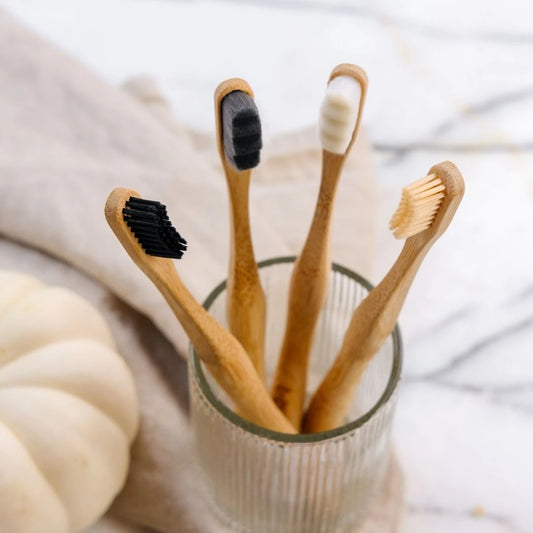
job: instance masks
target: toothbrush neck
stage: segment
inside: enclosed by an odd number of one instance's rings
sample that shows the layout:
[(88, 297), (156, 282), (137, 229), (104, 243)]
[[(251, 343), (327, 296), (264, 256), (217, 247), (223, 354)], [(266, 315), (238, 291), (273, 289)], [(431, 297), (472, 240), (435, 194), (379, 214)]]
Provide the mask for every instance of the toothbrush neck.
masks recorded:
[(319, 218), (327, 221), (328, 225), (331, 218), (331, 214), (339, 180), (345, 160), (344, 155), (339, 155), (323, 150), (322, 165), (322, 171), (320, 187), (318, 198), (316, 206), (315, 219)]
[(417, 235), (407, 239), (398, 258), (385, 277), (382, 283), (389, 285), (396, 294), (399, 301), (403, 302), (415, 276), (426, 255), (434, 242), (423, 238)]
[(230, 204), (231, 219), (230, 260), (232, 265), (238, 264), (247, 270), (250, 267), (249, 262), (254, 262), (249, 216), (249, 188), (251, 171), (247, 170), (239, 173), (234, 171), (227, 174), (227, 181)]
[[(331, 193), (334, 193), (340, 176), (346, 159), (346, 154), (336, 154), (323, 149), (322, 152), (322, 168), (321, 191), (324, 186), (332, 189)], [(328, 193), (328, 190), (323, 191)]]

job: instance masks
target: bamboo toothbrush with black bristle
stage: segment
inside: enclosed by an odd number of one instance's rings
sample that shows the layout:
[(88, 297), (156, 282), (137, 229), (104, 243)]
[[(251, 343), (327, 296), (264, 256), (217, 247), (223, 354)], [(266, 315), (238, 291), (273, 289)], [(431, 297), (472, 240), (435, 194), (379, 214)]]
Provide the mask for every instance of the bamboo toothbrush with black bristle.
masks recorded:
[(350, 64), (342, 64), (335, 67), (330, 76), (324, 101), (321, 108), (319, 125), (322, 148), (322, 174), (319, 194), (311, 226), (304, 246), (295, 264), (291, 279), (287, 319), (283, 342), (271, 392), (275, 402), (296, 428), (300, 427), (306, 391), (308, 360), (312, 345), (315, 327), (326, 297), (330, 268), (329, 237), (335, 194), (343, 166), (358, 133), (367, 89), (367, 76), (361, 68)]
[(464, 195), (464, 182), (460, 172), (453, 163), (446, 161), (433, 166), (426, 177), (404, 188), (399, 206), (392, 218), (390, 226), (396, 238), (407, 238), (400, 255), (383, 280), (370, 292), (353, 313), (340, 350), (332, 366), (311, 399), (303, 424), (303, 432), (317, 432), (332, 429), (344, 423), (358, 385), (368, 364), (393, 330), (411, 284), (425, 256), (449, 225)]
[(265, 382), (264, 353), (265, 315), (265, 297), (261, 286), (252, 243), (249, 219), (248, 199), (251, 169), (258, 165), (262, 146), (262, 136), (260, 119), (253, 97), (253, 93), (248, 83), (239, 78), (233, 78), (220, 83), (215, 92), (215, 107), (218, 150), (226, 178), (229, 195), (231, 218), (230, 257), (226, 296), (227, 319), (230, 330), (241, 343), (251, 359), (261, 379)]
[(105, 215), (108, 223), (122, 245), (135, 263), (152, 281), (164, 297), (189, 337), (198, 355), (213, 376), (234, 402), (240, 414), (254, 424), (276, 431), (295, 434), (295, 430), (274, 403), (241, 344), (206, 311), (194, 298), (182, 282), (171, 258), (180, 258), (185, 248), (185, 243), (168, 218), (165, 206), (159, 202), (142, 199), (136, 191), (118, 187), (110, 193), (105, 206)]

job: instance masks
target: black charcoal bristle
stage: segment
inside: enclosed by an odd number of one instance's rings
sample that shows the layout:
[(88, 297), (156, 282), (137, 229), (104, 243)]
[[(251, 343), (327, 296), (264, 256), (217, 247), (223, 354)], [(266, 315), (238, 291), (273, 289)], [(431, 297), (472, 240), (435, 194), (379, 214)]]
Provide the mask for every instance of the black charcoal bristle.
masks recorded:
[(260, 133), (244, 137), (233, 137), (234, 156), (238, 156), (247, 155), (253, 153), (259, 154), (259, 152), (262, 147), (262, 142)]
[(233, 91), (224, 97), (221, 103), (222, 137), (225, 155), (228, 161), (239, 171), (250, 169), (258, 165), (260, 160), (260, 151), (262, 147), (261, 125), (258, 111), (253, 99), (247, 94), (242, 91)]
[(255, 153), (245, 155), (235, 156), (234, 159), (236, 168), (241, 169), (247, 169), (256, 167), (260, 161), (260, 156), (259, 152), (253, 152)]
[(235, 138), (251, 136), (261, 136), (261, 126), (258, 111), (252, 98), (246, 94), (239, 91), (229, 94), (243, 94), (254, 107), (248, 109), (244, 109), (238, 112), (234, 118), (232, 128), (233, 137)]
[(126, 203), (126, 207), (122, 210), (124, 220), (147, 254), (153, 256), (175, 258), (180, 259), (187, 248), (187, 243), (172, 225), (167, 214), (165, 206), (159, 202), (134, 197), (130, 197)]

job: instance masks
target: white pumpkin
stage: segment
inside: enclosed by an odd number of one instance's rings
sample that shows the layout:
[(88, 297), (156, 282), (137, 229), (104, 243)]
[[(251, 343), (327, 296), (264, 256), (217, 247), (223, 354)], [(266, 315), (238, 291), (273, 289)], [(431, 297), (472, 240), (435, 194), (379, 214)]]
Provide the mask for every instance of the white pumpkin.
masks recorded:
[(109, 330), (101, 314), (83, 299), (68, 289), (47, 286), (32, 277), (12, 272), (0, 271), (0, 533), (70, 533), (82, 530), (103, 514), (124, 484), (129, 464), (129, 447), (138, 428), (138, 411), (133, 379), (128, 367), (117, 353)]

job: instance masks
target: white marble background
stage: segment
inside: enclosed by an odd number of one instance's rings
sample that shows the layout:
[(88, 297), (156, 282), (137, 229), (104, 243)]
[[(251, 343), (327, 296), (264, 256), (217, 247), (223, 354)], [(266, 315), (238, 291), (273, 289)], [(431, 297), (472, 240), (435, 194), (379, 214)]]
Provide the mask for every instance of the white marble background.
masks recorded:
[(405, 533), (533, 533), (533, 4), (526, 0), (487, 1), (443, 0), (432, 1), (240, 0), (0, 0), (10, 10), (115, 84), (134, 74), (147, 73), (155, 77), (173, 104), (179, 120), (201, 130), (213, 132), (212, 90), (221, 79), (236, 75), (245, 77), (255, 89), (267, 136), (314, 123), (328, 73), (335, 64), (348, 60), (366, 68), (370, 81), (364, 124), (375, 147), (381, 197), (379, 217), (380, 242), (376, 282), (392, 262), (400, 246), (388, 233), (386, 222), (395, 208), (401, 186), (422, 176), (436, 162), (450, 158), (462, 171), (468, 185), (464, 202), (447, 234), (430, 253), (415, 282), (401, 316), (406, 355), (402, 388), (394, 435), (408, 479), (408, 506), (404, 529)]

